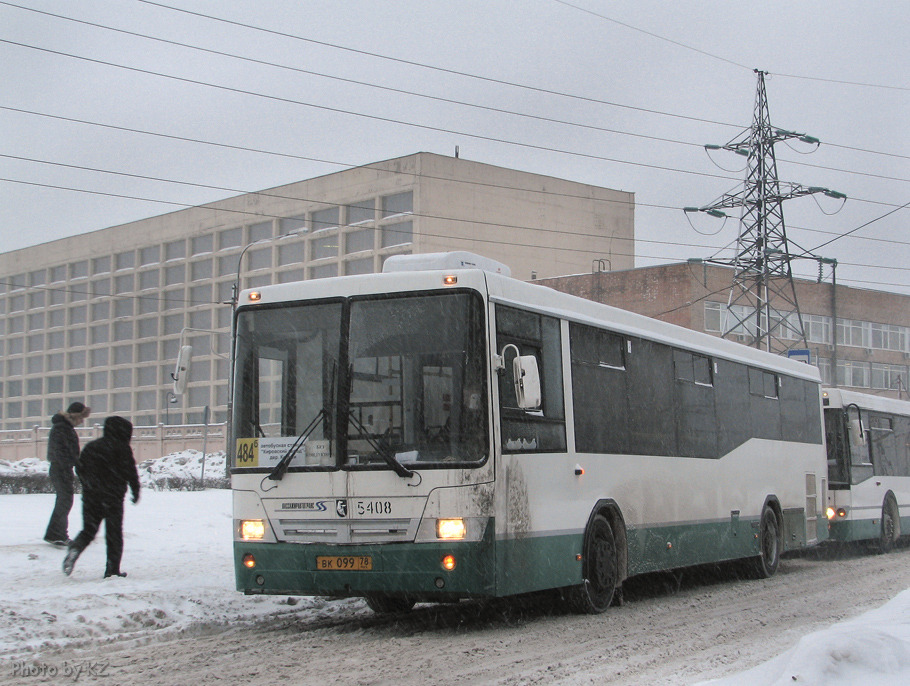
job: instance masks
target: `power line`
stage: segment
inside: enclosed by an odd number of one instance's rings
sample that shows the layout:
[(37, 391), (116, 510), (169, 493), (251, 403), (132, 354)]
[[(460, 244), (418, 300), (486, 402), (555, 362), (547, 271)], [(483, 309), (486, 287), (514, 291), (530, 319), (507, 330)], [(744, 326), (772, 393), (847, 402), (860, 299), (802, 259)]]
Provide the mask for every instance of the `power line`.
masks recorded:
[(662, 171), (681, 173), (704, 177), (731, 180), (731, 177), (620, 159), (511, 140), (439, 127), (369, 114), (272, 95), (202, 81), (124, 65), (102, 60), (35, 46), (0, 38), (0, 43), (7, 44), (97, 64), (206, 87), (238, 94), (246, 95), (288, 104), (298, 105), (320, 110), (431, 131), (450, 134), (525, 148), (589, 159), (647, 168)]
[[(0, 157), (33, 163), (138, 179), (211, 190), (224, 191), (240, 195), (256, 195), (263, 197), (319, 204), (319, 200), (297, 196), (292, 196), (266, 191), (251, 191), (229, 187), (211, 185), (152, 176), (44, 160), (0, 153)], [(507, 225), (499, 223), (460, 219), (452, 217), (412, 212), (412, 216), (458, 222), (466, 222), (491, 226), (537, 231), (583, 237), (602, 238), (601, 234), (590, 234), (516, 225)], [(683, 246), (689, 244), (638, 239), (638, 242), (646, 242), (658, 244)], [(603, 202), (637, 206), (634, 202), (604, 199)], [(683, 208), (660, 205), (650, 205), (650, 207), (677, 211)], [(566, 194), (556, 194), (562, 197), (592, 199), (587, 196), (581, 196)], [(910, 242), (887, 241), (899, 245), (910, 245)], [(498, 186), (499, 188), (526, 191), (515, 187)], [(0, 179), (8, 181), (30, 184), (20, 180)], [(176, 203), (184, 207), (198, 207), (195, 205)], [(95, 192), (69, 188), (65, 189), (91, 193)], [(168, 202), (145, 198), (150, 202)], [(843, 234), (837, 234), (837, 238), (843, 237)], [(346, 207), (359, 207), (355, 204)], [(283, 218), (276, 215), (272, 218)], [(871, 238), (867, 240), (882, 240)]]
[[(604, 20), (696, 53), (752, 72), (752, 68), (730, 59), (709, 52), (653, 32), (648, 31), (597, 12), (579, 6), (563, 0), (553, 0), (558, 3)], [(803, 75), (767, 72), (774, 76), (796, 79), (809, 80), (847, 85), (906, 91), (908, 87), (852, 81)]]

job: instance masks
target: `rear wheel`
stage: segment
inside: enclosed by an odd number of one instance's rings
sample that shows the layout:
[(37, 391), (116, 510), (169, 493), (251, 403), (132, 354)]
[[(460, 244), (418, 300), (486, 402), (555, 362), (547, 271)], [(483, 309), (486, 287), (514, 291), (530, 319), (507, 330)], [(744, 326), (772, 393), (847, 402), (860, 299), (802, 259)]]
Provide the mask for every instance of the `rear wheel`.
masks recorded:
[(596, 515), (592, 520), (585, 537), (583, 556), (583, 569), (584, 583), (569, 590), (568, 599), (573, 609), (578, 612), (588, 614), (597, 614), (607, 611), (613, 599), (618, 579), (618, 570), (617, 553), (614, 534), (608, 521), (601, 515)]
[(381, 594), (369, 595), (364, 597), (368, 607), (376, 613), (383, 614), (406, 612), (413, 608), (415, 601), (405, 596), (396, 596)]
[(884, 502), (881, 520), (881, 528), (878, 548), (881, 553), (887, 553), (892, 551), (899, 535), (899, 524), (897, 504), (890, 498)]
[(765, 505), (761, 515), (759, 539), (759, 555), (752, 563), (753, 570), (759, 578), (769, 578), (775, 574), (779, 565), (782, 545), (780, 528), (776, 513), (769, 505)]

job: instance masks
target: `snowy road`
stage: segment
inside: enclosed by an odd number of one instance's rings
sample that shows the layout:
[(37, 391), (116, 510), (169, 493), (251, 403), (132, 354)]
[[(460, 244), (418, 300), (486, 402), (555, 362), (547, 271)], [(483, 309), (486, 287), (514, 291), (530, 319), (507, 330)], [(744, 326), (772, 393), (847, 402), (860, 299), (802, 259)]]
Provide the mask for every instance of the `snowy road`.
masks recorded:
[[(44, 664), (77, 664), (94, 661), (106, 665), (106, 674), (97, 683), (163, 684), (290, 683), (322, 685), (405, 684), (688, 684), (741, 671), (789, 649), (801, 636), (885, 603), (910, 585), (910, 550), (905, 546), (887, 556), (853, 552), (827, 559), (811, 556), (785, 560), (775, 578), (761, 581), (733, 579), (731, 569), (718, 573), (650, 576), (628, 582), (625, 605), (595, 617), (571, 615), (543, 602), (464, 603), (458, 606), (419, 606), (409, 615), (376, 617), (359, 601), (332, 601), (230, 628), (220, 623), (157, 639), (153, 635), (99, 647), (43, 652)], [(57, 678), (35, 675), (20, 683), (64, 683), (61, 667)], [(88, 676), (78, 683), (94, 683)]]

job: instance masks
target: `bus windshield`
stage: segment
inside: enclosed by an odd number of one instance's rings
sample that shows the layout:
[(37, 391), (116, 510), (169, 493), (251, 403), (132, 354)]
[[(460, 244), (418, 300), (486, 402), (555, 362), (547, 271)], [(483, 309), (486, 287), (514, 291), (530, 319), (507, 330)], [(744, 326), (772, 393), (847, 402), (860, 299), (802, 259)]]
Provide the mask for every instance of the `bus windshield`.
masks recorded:
[(441, 468), (484, 461), (489, 447), (482, 302), (476, 294), (454, 291), (438, 294), (359, 298), (248, 309), (238, 313), (235, 358), (233, 429), (237, 447), (257, 438), (257, 456), (246, 461), (238, 454), (235, 467), (271, 468), (296, 449), (289, 468), (332, 469), (389, 469), (397, 463)]

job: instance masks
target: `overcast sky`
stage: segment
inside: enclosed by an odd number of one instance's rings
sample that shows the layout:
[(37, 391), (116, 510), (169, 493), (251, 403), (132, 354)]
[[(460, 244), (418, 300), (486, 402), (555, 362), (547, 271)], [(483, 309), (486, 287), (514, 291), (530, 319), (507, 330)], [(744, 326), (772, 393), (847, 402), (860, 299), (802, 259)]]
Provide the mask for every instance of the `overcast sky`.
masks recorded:
[[(85, 1), (20, 0), (0, 3), (0, 236), (8, 251), (419, 151), (452, 155), (457, 145), (463, 158), (636, 193), (637, 266), (711, 256), (736, 240), (739, 223), (683, 214), (681, 207), (705, 205), (742, 185), (744, 158), (725, 152), (705, 153), (704, 143), (726, 144), (752, 124), (757, 68), (768, 72), (767, 89), (772, 125), (818, 137), (822, 146), (776, 146), (780, 180), (835, 189), (850, 197), (846, 204), (819, 195), (785, 203), (787, 230), (795, 248), (838, 260), (838, 283), (910, 293), (910, 208), (898, 209), (910, 201), (910, 2), (794, 2), (539, 0), (382, 0), (219, 0), (101, 0)], [(817, 265), (803, 260), (798, 271), (816, 275)]]

